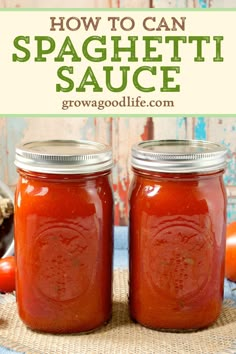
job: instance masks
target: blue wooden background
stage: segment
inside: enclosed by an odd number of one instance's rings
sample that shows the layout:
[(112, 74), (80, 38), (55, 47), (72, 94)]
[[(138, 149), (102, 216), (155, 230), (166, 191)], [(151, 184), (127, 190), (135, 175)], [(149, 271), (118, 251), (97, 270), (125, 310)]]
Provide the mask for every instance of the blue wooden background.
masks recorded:
[(130, 181), (132, 177), (132, 173), (130, 167), (130, 151), (133, 144), (142, 140), (151, 139), (196, 139), (209, 140), (224, 144), (228, 150), (228, 162), (226, 172), (224, 178), (227, 189), (228, 199), (228, 222), (236, 220), (236, 167), (235, 163), (236, 151), (236, 118), (196, 117), (168, 118), (95, 118), (21, 118), (6, 118), (2, 117), (0, 120), (0, 161), (1, 165), (0, 174), (0, 178), (14, 190), (17, 179), (17, 174), (14, 164), (15, 146), (19, 143), (37, 139), (84, 139), (95, 140), (110, 144), (113, 148), (114, 163), (113, 176), (113, 183), (115, 198), (115, 218), (116, 224), (126, 225), (128, 221), (128, 210), (127, 195)]

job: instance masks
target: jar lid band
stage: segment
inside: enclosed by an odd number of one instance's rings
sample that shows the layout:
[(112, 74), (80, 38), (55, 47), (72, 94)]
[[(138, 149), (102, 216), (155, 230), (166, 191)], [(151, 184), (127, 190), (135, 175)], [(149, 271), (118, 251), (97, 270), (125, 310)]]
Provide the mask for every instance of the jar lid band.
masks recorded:
[(157, 171), (155, 172), (178, 173), (200, 172), (215, 171), (224, 169), (226, 165), (226, 159), (227, 149), (222, 145), (207, 141), (195, 140), (148, 140), (135, 145), (132, 148), (132, 154), (131, 161), (132, 167), (144, 170)]
[(95, 142), (82, 140), (48, 140), (46, 141), (35, 141), (26, 143), (19, 146), (16, 149), (15, 165), (19, 168), (29, 171), (54, 174), (85, 174), (98, 172), (108, 170), (112, 168), (112, 149), (107, 145)]

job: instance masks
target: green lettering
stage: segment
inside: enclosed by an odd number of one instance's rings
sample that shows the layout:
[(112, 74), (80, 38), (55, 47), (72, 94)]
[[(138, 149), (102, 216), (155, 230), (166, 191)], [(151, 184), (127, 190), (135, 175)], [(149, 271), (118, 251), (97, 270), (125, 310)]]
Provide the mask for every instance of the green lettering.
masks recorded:
[(174, 62), (179, 62), (181, 61), (181, 57), (179, 55), (179, 42), (186, 43), (187, 41), (187, 37), (185, 36), (166, 36), (165, 41), (167, 43), (173, 42), (173, 56), (171, 57), (171, 61)]
[(17, 36), (14, 40), (14, 47), (19, 50), (25, 54), (23, 57), (19, 57), (18, 55), (14, 53), (12, 56), (13, 63), (14, 62), (25, 62), (29, 60), (30, 58), (30, 51), (26, 48), (20, 45), (19, 42), (22, 41), (26, 43), (24, 44), (29, 44), (30, 42), (30, 37), (28, 36)]
[(174, 66), (163, 66), (165, 67), (160, 67), (160, 69), (163, 73), (163, 87), (159, 90), (162, 92), (179, 92), (180, 90), (180, 85), (176, 85), (175, 87), (169, 87), (169, 83), (172, 82), (174, 82), (174, 78), (173, 77), (169, 77), (169, 72), (173, 71), (179, 74), (180, 72), (180, 67)]
[(151, 45), (151, 41), (157, 41), (158, 43), (162, 43), (162, 37), (160, 36), (144, 36), (143, 39), (145, 42), (145, 56), (143, 59), (144, 62), (161, 62), (162, 60), (162, 55), (159, 55), (155, 57), (151, 57), (150, 55), (152, 52), (156, 52), (156, 47), (152, 47)]
[(120, 52), (126, 52), (130, 53), (130, 57), (129, 55), (128, 60), (130, 62), (136, 62), (138, 61), (138, 57), (136, 57), (136, 41), (138, 40), (138, 36), (128, 36), (128, 40), (130, 41), (130, 46), (128, 47), (121, 47), (120, 48), (119, 43), (121, 39), (121, 36), (112, 36), (111, 38), (114, 44), (114, 51), (113, 56), (111, 59), (112, 62), (119, 62), (121, 61), (121, 57), (119, 56)]
[(73, 68), (71, 65), (70, 67), (66, 66), (63, 66), (58, 69), (57, 74), (58, 78), (67, 83), (68, 83), (68, 86), (66, 87), (62, 87), (61, 84), (56, 84), (56, 92), (68, 92), (72, 91), (74, 87), (74, 81), (64, 75), (64, 71), (66, 71), (70, 74), (73, 74)]
[(224, 60), (224, 59), (221, 55), (221, 44), (224, 38), (223, 36), (213, 36), (213, 40), (215, 40), (216, 44), (216, 55), (213, 59), (214, 62), (223, 62)]
[(88, 52), (88, 45), (93, 41), (97, 41), (104, 45), (106, 44), (106, 37), (104, 36), (89, 36), (84, 42), (82, 48), (83, 54), (86, 59), (93, 62), (100, 62), (106, 60), (106, 48), (99, 48), (95, 47), (94, 51), (96, 52), (94, 53), (99, 53), (102, 55), (98, 57), (91, 56)]
[[(106, 85), (109, 90), (113, 92), (120, 92), (124, 90), (127, 86), (127, 73), (130, 69), (131, 68), (126, 66), (122, 66), (121, 65), (120, 70), (122, 73), (122, 82), (120, 86), (118, 87), (116, 87), (112, 86), (111, 81), (111, 71), (112, 71), (115, 69), (111, 66), (105, 66), (107, 67), (103, 67), (103, 69), (106, 73)], [(116, 75), (115, 77), (115, 82), (116, 80)]]
[(189, 36), (189, 43), (193, 43), (195, 40), (197, 44), (197, 55), (194, 59), (195, 62), (201, 62), (205, 61), (205, 59), (202, 55), (202, 46), (203, 42), (210, 43), (210, 36)]
[(76, 89), (77, 92), (85, 92), (85, 86), (94, 86), (93, 88), (93, 92), (101, 92), (103, 91), (102, 87), (100, 87), (95, 76), (93, 71), (91, 67), (88, 67), (84, 75), (80, 84)]
[[(155, 67), (144, 66), (140, 67), (134, 72), (133, 77), (133, 81), (134, 85), (139, 91), (146, 92), (151, 92), (155, 91), (155, 87), (151, 86), (152, 87), (143, 87), (139, 82), (139, 74), (144, 71), (148, 71), (151, 72), (152, 75), (156, 75), (156, 67)], [(145, 80), (148, 81), (148, 79)]]
[(71, 61), (74, 62), (80, 62), (81, 60), (82, 59), (78, 56), (73, 44), (69, 36), (67, 36), (64, 41), (59, 53), (57, 57), (55, 57), (54, 61), (57, 62), (64, 62), (64, 56), (72, 56)]
[[(53, 52), (55, 48), (55, 42), (52, 37), (46, 36), (35, 36), (34, 39), (36, 40), (37, 44), (37, 57), (35, 57), (35, 62), (46, 62), (47, 58), (43, 56)], [(49, 46), (47, 48), (43, 48), (45, 43), (48, 43)]]

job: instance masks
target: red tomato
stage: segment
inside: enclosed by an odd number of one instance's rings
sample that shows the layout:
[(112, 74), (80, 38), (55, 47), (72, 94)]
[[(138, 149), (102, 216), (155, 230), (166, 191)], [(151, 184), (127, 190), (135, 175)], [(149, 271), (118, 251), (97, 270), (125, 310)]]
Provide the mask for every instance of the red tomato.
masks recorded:
[(233, 222), (227, 226), (226, 241), (226, 249), (225, 268), (225, 276), (230, 280), (236, 282), (236, 222)]
[(11, 292), (15, 290), (15, 266), (16, 268), (15, 262), (15, 258), (14, 256), (10, 256), (5, 258), (0, 259), (0, 292)]

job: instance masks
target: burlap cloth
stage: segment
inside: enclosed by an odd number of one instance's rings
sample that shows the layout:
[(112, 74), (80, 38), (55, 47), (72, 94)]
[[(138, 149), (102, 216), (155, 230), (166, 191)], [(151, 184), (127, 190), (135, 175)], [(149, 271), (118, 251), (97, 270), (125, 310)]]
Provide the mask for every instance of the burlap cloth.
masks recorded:
[(206, 354), (215, 353), (236, 353), (236, 308), (234, 302), (230, 300), (225, 300), (222, 313), (219, 319), (214, 325), (207, 329), (196, 332), (188, 333), (174, 333), (160, 332), (148, 329), (131, 322), (128, 315), (127, 294), (127, 271), (117, 270), (114, 273), (114, 294), (113, 317), (110, 323), (98, 330), (89, 334), (67, 335), (53, 335), (36, 333), (26, 328), (20, 320), (17, 313), (14, 295), (4, 295), (3, 303), (0, 304), (0, 344), (12, 349), (16, 350), (29, 354), (78, 354), (100, 354), (105, 353), (118, 354), (157, 354), (174, 354), (191, 353), (195, 354), (202, 353)]

